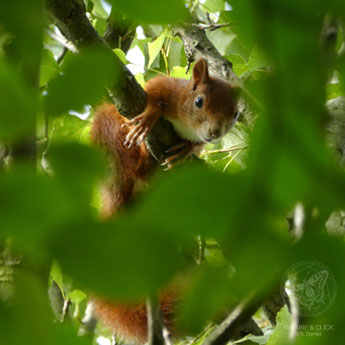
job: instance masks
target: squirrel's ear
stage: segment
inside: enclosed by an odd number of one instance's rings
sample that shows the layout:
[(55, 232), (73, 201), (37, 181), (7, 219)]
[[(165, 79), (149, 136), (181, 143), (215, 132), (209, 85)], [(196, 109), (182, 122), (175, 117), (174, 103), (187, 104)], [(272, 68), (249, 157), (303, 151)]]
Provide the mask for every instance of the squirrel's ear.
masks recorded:
[(196, 63), (194, 66), (193, 71), (193, 85), (194, 89), (199, 83), (205, 83), (207, 82), (209, 78), (208, 67), (206, 59), (202, 58), (200, 58)]

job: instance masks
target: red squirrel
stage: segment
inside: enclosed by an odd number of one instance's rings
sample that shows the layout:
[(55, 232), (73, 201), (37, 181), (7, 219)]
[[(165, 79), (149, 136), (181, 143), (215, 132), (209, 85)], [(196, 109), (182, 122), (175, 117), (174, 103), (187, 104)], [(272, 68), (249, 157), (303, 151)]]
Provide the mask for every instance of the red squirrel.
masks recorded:
[[(149, 175), (156, 163), (149, 153), (144, 142), (145, 138), (156, 121), (163, 116), (172, 123), (178, 135), (184, 140), (168, 151), (173, 154), (166, 158), (165, 163), (170, 168), (174, 162), (192, 154), (206, 143), (217, 141), (228, 132), (235, 122), (238, 116), (237, 105), (237, 89), (229, 83), (220, 79), (209, 75), (207, 62), (203, 58), (198, 60), (194, 66), (191, 81), (161, 76), (156, 77), (147, 82), (145, 86), (147, 97), (146, 107), (143, 112), (129, 121), (119, 113), (113, 104), (103, 104), (96, 110), (92, 127), (91, 134), (93, 141), (106, 149), (111, 172), (103, 190), (103, 200), (102, 210), (103, 216), (108, 217), (127, 204), (132, 198), (137, 185), (147, 181)], [(137, 343), (145, 343), (147, 339), (147, 318), (145, 304), (133, 306), (109, 303), (96, 298), (95, 303), (96, 315), (119, 335), (130, 341)], [(169, 289), (162, 294), (160, 299), (165, 325), (170, 328), (176, 303), (176, 294), (173, 289)]]

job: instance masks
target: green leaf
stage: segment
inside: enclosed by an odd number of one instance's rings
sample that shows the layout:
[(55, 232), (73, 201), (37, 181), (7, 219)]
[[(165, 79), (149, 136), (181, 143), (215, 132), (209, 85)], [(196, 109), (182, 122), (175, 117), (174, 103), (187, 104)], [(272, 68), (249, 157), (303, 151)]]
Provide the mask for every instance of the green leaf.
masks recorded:
[(148, 43), (149, 59), (148, 67), (150, 67), (157, 57), (158, 56), (163, 45), (168, 33), (168, 29), (164, 30), (160, 36), (156, 38), (153, 42)]
[[(31, 87), (35, 86), (32, 82), (32, 73), (34, 72), (40, 61), (42, 46), (42, 42), (44, 23), (44, 0), (32, 0), (24, 2), (20, 0), (1, 0), (0, 23), (3, 30), (11, 35), (11, 38), (8, 42), (6, 49), (9, 59), (12, 63), (19, 62), (23, 64), (22, 67), (23, 74), (26, 84)], [(15, 14), (16, 20), (12, 20)]]
[(105, 10), (101, 0), (93, 0), (93, 4), (94, 4), (92, 11), (92, 12), (95, 16), (103, 19), (107, 19), (108, 18), (108, 14), (106, 10)]
[[(288, 255), (289, 246), (277, 236), (272, 235), (269, 231), (269, 224), (259, 224), (254, 218), (253, 214), (249, 214), (244, 221), (244, 215), (239, 216), (242, 225), (246, 232), (239, 230), (237, 235), (229, 236), (227, 241), (222, 242), (226, 255), (231, 258), (231, 265), (221, 257), (214, 262), (214, 258), (193, 273), (182, 299), (178, 318), (181, 322), (182, 329), (195, 333), (200, 331), (209, 320), (218, 322), (218, 318), (227, 313), (240, 301), (248, 297), (253, 291), (253, 285), (256, 292), (263, 292), (270, 288), (282, 274), (285, 262)], [(257, 233), (258, 228), (265, 234)], [(232, 223), (236, 223), (235, 216)], [(225, 242), (229, 247), (224, 246)], [(272, 257), (277, 258), (272, 261)]]
[(100, 48), (95, 49), (90, 49), (83, 51), (78, 56), (71, 56), (63, 65), (63, 74), (52, 80), (48, 85), (48, 94), (45, 99), (45, 106), (47, 114), (56, 116), (72, 110), (78, 110), (85, 105), (94, 102), (99, 101), (105, 91), (105, 88), (115, 82), (118, 69), (118, 65), (116, 60), (110, 52)]
[(236, 37), (237, 36), (228, 29), (229, 28), (223, 28), (225, 29), (221, 29), (209, 32), (207, 35), (211, 41), (222, 55), (224, 55), (229, 52), (229, 48), (233, 41)]
[(102, 18), (97, 18), (95, 21), (94, 25), (96, 29), (100, 36), (103, 36), (105, 32), (107, 25), (107, 20)]
[(115, 10), (120, 13), (126, 16), (130, 19), (137, 22), (141, 23), (158, 24), (169, 23), (169, 24), (183, 20), (187, 14), (187, 10), (184, 6), (183, 0), (173, 0), (169, 1), (169, 6), (164, 2), (156, 0), (146, 0), (148, 1), (134, 0), (130, 1), (124, 0), (109, 0)]
[(268, 59), (263, 52), (263, 51), (258, 48), (255, 44), (252, 50), (248, 61), (248, 65), (249, 69), (254, 70), (252, 71), (256, 70), (269, 66)]
[(0, 344), (20, 344), (25, 338), (25, 343), (29, 345), (41, 345), (51, 343), (51, 338), (53, 330), (52, 316), (49, 308), (46, 289), (38, 277), (21, 271), (16, 271), (14, 284), (15, 296), (9, 305), (0, 304), (0, 321), (1, 325), (0, 332)]
[(226, 57), (233, 65), (233, 71), (234, 71), (236, 75), (240, 76), (247, 71), (248, 71), (248, 65), (244, 58), (239, 54), (231, 54), (226, 56)]
[(80, 119), (80, 118), (74, 115), (67, 114), (58, 118), (53, 118), (51, 122), (50, 121), (51, 126), (50, 135), (50, 143), (54, 144), (70, 142), (80, 142), (82, 138), (84, 131), (89, 129), (90, 125), (90, 121)]
[(55, 59), (53, 54), (50, 50), (44, 49), (43, 48), (42, 54), (40, 72), (40, 86), (44, 85), (59, 74), (60, 70), (60, 68)]
[(97, 222), (91, 219), (85, 219), (84, 222), (71, 224), (62, 228), (58, 236), (52, 238), (51, 249), (65, 271), (84, 287), (98, 294), (109, 298), (133, 300), (139, 297), (143, 298), (149, 293), (156, 292), (169, 282), (181, 266), (181, 258), (176, 244), (163, 234), (152, 228), (128, 219), (104, 222)]
[(138, 72), (135, 76), (136, 81), (143, 87), (144, 87), (145, 83), (144, 74), (139, 72), (139, 74)]
[(87, 298), (87, 296), (83, 291), (76, 289), (67, 294), (69, 295), (66, 297), (70, 299), (72, 303), (78, 304), (80, 303)]
[(77, 330), (72, 328), (66, 321), (63, 325), (53, 321), (53, 316), (48, 301), (46, 287), (43, 283), (42, 277), (26, 273), (22, 270), (16, 270), (14, 283), (15, 297), (7, 304), (0, 303), (0, 343), (14, 345), (21, 344), (25, 338), (25, 344), (30, 345), (91, 345), (91, 339), (88, 337), (81, 337), (77, 335)]
[(185, 56), (184, 47), (182, 41), (177, 37), (169, 37), (169, 41), (168, 39), (169, 44), (166, 49), (168, 58), (168, 65), (171, 66), (183, 66), (187, 65), (187, 60)]
[(207, 0), (204, 2), (204, 6), (208, 9), (206, 10), (213, 12), (217, 12), (221, 11), (225, 9), (225, 1), (223, 0)]
[(240, 192), (239, 187), (242, 183), (238, 177), (230, 177), (208, 168), (197, 166), (184, 166), (160, 177), (152, 186), (145, 199), (138, 207), (134, 216), (142, 221), (164, 230), (165, 233), (180, 239), (191, 239), (198, 235), (216, 237), (221, 237), (228, 233), (231, 220), (230, 212), (236, 212), (236, 208), (239, 204), (238, 202), (230, 207), (229, 206), (232, 202), (231, 197), (232, 193), (237, 194), (237, 201), (242, 199), (244, 190)]
[(85, 212), (90, 212), (89, 206), (93, 191), (92, 187), (104, 176), (104, 163), (102, 155), (95, 148), (72, 142), (53, 146), (48, 150), (47, 159), (51, 166), (56, 177), (63, 183), (63, 187), (70, 195), (80, 207), (84, 207)]
[(62, 273), (61, 268), (57, 262), (55, 261), (54, 261), (51, 268), (50, 275), (51, 277), (56, 283), (60, 289), (61, 293), (65, 298), (64, 293), (63, 276)]
[(264, 332), (264, 335), (260, 336), (255, 336), (251, 334), (249, 334), (243, 338), (240, 339), (234, 342), (233, 343), (233, 344), (250, 345), (256, 345), (254, 344), (264, 345), (266, 344), (272, 332), (272, 331), (271, 327), (267, 327), (264, 329), (261, 330)]
[(344, 87), (342, 83), (332, 83), (326, 85), (327, 100), (328, 100), (342, 96), (344, 96), (345, 92)]
[(129, 63), (126, 57), (126, 55), (121, 49), (117, 48), (113, 50), (123, 64), (127, 64)]
[(190, 77), (190, 71), (186, 74), (186, 67), (174, 66), (171, 71), (170, 76), (175, 78), (188, 79), (189, 81)]
[(267, 343), (267, 345), (280, 345), (291, 344), (292, 342), (293, 341), (289, 340), (289, 335), (291, 324), (291, 315), (288, 310), (288, 308), (286, 305), (278, 312), (277, 317), (277, 323), (276, 327), (274, 331), (271, 335)]
[(196, 334), (210, 321), (215, 319), (219, 315), (223, 314), (232, 307), (234, 307), (235, 301), (234, 297), (232, 294), (230, 282), (230, 271), (223, 267), (218, 269), (208, 265), (203, 265), (200, 269), (196, 270), (193, 275), (189, 279), (189, 283), (184, 292), (183, 297), (179, 306), (178, 317), (179, 326), (189, 334)]
[(26, 84), (23, 78), (9, 65), (2, 62), (0, 65), (0, 94), (2, 95), (0, 98), (0, 138), (3, 139), (17, 138), (25, 135), (30, 132), (35, 123), (36, 109), (36, 95), (31, 91), (25, 87)]
[(59, 182), (52, 178), (47, 176), (39, 176), (23, 169), (10, 174), (2, 173), (0, 176), (0, 218), (2, 219), (3, 229), (0, 234), (1, 238), (11, 237), (16, 245), (27, 252), (31, 253), (33, 257), (48, 254), (43, 250), (36, 249), (49, 238), (55, 230), (57, 225), (71, 221), (78, 213), (80, 206), (74, 202), (72, 197), (64, 190)]

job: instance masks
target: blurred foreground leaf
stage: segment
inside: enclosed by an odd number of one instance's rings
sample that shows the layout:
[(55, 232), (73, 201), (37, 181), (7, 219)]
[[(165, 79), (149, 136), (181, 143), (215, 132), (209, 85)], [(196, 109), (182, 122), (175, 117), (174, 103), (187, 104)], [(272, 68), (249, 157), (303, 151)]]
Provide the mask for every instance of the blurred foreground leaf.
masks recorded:
[(36, 104), (34, 93), (25, 86), (26, 84), (22, 76), (18, 74), (12, 66), (2, 61), (0, 63), (0, 94), (2, 95), (0, 98), (0, 139), (8, 139), (13, 138), (17, 139), (21, 136), (25, 136), (30, 129), (35, 118)]
[(59, 345), (63, 344), (70, 345), (84, 345), (91, 344), (91, 339), (77, 336), (76, 330), (67, 325), (57, 324), (53, 322), (53, 316), (49, 307), (46, 289), (39, 277), (21, 271), (16, 273), (15, 282), (15, 289), (13, 301), (7, 304), (0, 304), (0, 344), (17, 345), (24, 343), (30, 345)]
[(84, 223), (73, 224), (56, 236), (51, 244), (53, 252), (63, 269), (85, 288), (103, 296), (114, 299), (132, 299), (142, 297), (161, 288), (171, 280), (181, 266), (181, 258), (175, 243), (151, 228), (128, 220), (122, 221), (109, 221), (105, 223), (99, 223), (87, 218)]
[(168, 8), (166, 3), (156, 0), (148, 0), (144, 2), (140, 0), (127, 1), (125, 0), (110, 0), (110, 2), (117, 13), (121, 13), (125, 15), (133, 21), (137, 21), (141, 23), (148, 23), (152, 24), (156, 23), (172, 23), (183, 20), (187, 13), (182, 0), (175, 0), (169, 1)]
[(48, 84), (48, 93), (45, 100), (45, 104), (47, 113), (54, 116), (59, 115), (70, 110), (78, 110), (87, 104), (99, 101), (104, 92), (104, 88), (116, 82), (116, 75), (118, 72), (116, 62), (110, 51), (98, 47), (85, 50), (76, 56), (71, 56), (63, 65), (62, 73)]

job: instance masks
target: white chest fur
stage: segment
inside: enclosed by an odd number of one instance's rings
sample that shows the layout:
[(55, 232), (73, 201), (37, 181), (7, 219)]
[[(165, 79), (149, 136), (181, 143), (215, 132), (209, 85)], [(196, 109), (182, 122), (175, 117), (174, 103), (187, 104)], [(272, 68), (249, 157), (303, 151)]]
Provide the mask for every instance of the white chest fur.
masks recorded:
[(203, 140), (197, 135), (196, 131), (187, 127), (183, 124), (177, 119), (173, 119), (169, 118), (168, 120), (170, 121), (181, 138), (194, 142), (199, 142)]

